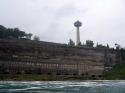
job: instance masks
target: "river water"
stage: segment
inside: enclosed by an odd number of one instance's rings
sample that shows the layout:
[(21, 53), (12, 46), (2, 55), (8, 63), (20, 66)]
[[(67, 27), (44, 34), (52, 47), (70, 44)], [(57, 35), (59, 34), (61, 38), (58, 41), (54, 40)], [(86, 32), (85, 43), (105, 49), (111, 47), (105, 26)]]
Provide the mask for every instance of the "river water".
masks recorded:
[(18, 81), (0, 81), (0, 93), (125, 93), (125, 81), (48, 81), (42, 82), (38, 81), (20, 82), (22, 81), (16, 82)]

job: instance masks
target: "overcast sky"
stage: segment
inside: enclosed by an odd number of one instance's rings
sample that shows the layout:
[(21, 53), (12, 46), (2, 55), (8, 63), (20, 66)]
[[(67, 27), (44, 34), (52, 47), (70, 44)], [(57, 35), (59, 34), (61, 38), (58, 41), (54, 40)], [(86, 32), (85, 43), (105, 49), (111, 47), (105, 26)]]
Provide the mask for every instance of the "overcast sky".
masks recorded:
[(80, 20), (83, 24), (80, 28), (81, 37), (81, 41), (82, 43), (86, 41), (87, 40), (93, 40), (95, 44), (96, 43), (98, 42), (106, 45), (108, 42), (110, 46), (114, 46), (115, 43), (117, 43), (124, 47), (125, 45), (125, 0), (0, 0), (0, 25), (4, 25), (6, 27), (10, 27), (12, 28), (17, 27), (21, 30), (25, 31), (27, 33), (31, 33), (35, 35), (38, 35), (42, 41), (48, 41), (60, 43), (67, 43), (69, 39), (70, 38), (76, 41), (76, 30), (73, 24), (76, 20)]

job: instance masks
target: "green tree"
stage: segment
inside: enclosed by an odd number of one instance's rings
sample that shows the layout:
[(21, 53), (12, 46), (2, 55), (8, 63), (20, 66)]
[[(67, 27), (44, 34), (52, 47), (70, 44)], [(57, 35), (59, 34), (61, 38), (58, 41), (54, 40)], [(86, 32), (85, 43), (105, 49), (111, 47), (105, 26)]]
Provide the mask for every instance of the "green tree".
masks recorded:
[[(3, 39), (17, 38), (18, 39), (25, 37), (27, 34), (28, 33), (24, 33), (26, 32), (19, 30), (21, 29), (15, 28), (7, 28), (1, 25), (0, 26), (0, 38)], [(29, 38), (30, 37), (33, 35), (29, 34)]]
[(0, 38), (4, 38), (6, 34), (5, 33), (6, 29), (7, 30), (4, 26), (0, 25)]
[(18, 28), (14, 28), (13, 31), (13, 36), (16, 38), (21, 38), (25, 36), (26, 34), (24, 31), (20, 31)]
[(94, 44), (93, 41), (89, 40), (86, 40), (86, 47), (93, 47)]

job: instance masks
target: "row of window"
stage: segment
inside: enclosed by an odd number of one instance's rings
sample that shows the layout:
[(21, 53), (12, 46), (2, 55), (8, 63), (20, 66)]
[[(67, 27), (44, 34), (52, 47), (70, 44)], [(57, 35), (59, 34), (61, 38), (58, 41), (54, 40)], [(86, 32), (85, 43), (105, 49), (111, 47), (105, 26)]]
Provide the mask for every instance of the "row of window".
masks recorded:
[(84, 72), (92, 70), (97, 70), (95, 69), (98, 68), (96, 66), (89, 66), (84, 64), (78, 64), (80, 65), (76, 64), (56, 64), (52, 63), (54, 64), (39, 63), (34, 63), (26, 62), (28, 63), (22, 62), (7, 62), (7, 63), (2, 65), (2, 67), (16, 68), (17, 70), (17, 68), (20, 69), (25, 69), (23, 68), (31, 69), (29, 68), (33, 69), (37, 68), (44, 69), (50, 69), (51, 70), (60, 69), (64, 70), (62, 69), (67, 70), (78, 70), (83, 73)]
[(23, 67), (30, 67), (28, 66), (33, 67), (49, 68), (55, 68), (68, 69), (77, 69), (77, 64), (52, 64), (38, 63), (33, 63), (27, 62), (29, 63), (19, 62), (9, 62), (3, 65), (6, 66), (10, 66), (14, 67), (12, 66)]

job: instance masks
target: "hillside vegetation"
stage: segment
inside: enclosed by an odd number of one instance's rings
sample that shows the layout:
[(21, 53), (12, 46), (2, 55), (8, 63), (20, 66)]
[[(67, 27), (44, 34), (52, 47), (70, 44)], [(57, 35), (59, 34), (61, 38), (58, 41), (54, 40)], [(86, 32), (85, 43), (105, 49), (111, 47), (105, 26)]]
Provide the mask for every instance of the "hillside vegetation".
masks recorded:
[(1, 25), (0, 26), (0, 39), (7, 39), (16, 38), (17, 39), (25, 37), (28, 39), (30, 39), (32, 35), (31, 33), (27, 34), (29, 33), (24, 33), (26, 32), (19, 30), (21, 29), (15, 28), (7, 28)]
[(113, 66), (112, 70), (108, 71), (109, 72), (104, 72), (104, 79), (111, 80), (125, 80), (125, 64), (120, 64)]

